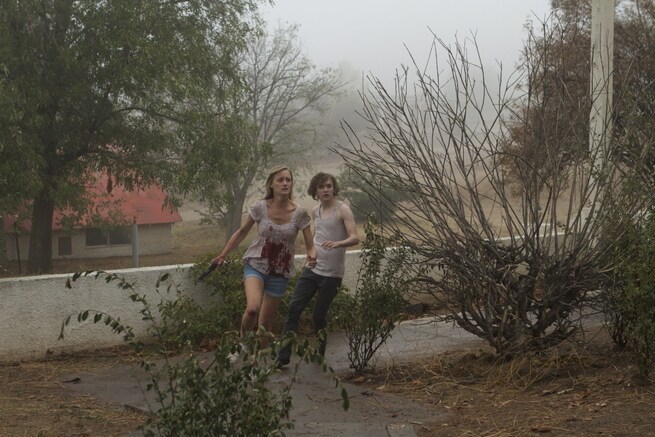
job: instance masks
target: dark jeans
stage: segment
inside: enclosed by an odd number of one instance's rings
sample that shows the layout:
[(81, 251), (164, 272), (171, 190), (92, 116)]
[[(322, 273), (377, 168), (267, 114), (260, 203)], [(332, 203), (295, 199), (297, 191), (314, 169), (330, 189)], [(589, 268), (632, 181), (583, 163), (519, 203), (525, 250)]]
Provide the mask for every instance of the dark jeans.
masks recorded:
[[(298, 327), (300, 316), (315, 294), (318, 294), (314, 308), (313, 317), (314, 330), (316, 334), (327, 326), (327, 315), (330, 305), (337, 293), (343, 278), (328, 277), (316, 274), (310, 269), (304, 268), (295, 286), (293, 295), (290, 302), (283, 333), (296, 332)], [(291, 347), (287, 347), (280, 350), (278, 357), (279, 361), (285, 364), (290, 361), (291, 353)], [(323, 355), (325, 352), (326, 343), (325, 338), (319, 339), (319, 352)]]

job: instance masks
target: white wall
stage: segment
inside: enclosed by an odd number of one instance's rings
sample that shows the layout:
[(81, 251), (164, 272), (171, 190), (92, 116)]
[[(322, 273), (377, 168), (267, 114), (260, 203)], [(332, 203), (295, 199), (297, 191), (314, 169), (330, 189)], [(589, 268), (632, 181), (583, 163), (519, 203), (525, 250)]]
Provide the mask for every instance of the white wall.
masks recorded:
[[(140, 306), (129, 299), (129, 290), (118, 290), (115, 282), (109, 283), (93, 277), (84, 277), (73, 283), (71, 289), (64, 288), (69, 275), (57, 275), (37, 276), (0, 280), (0, 361), (45, 357), (47, 351), (55, 352), (79, 350), (117, 345), (123, 341), (104, 324), (95, 325), (89, 320), (84, 323), (72, 322), (63, 341), (58, 340), (61, 324), (68, 315), (87, 309), (105, 312), (134, 327), (137, 335), (145, 335), (147, 326), (141, 319)], [(174, 291), (168, 294), (166, 288), (171, 283), (181, 284), (190, 293), (196, 295), (201, 299), (207, 299), (209, 295), (202, 285), (194, 286), (190, 280), (187, 266), (169, 266), (165, 267), (120, 270), (115, 272), (135, 283), (135, 288), (140, 294), (144, 294), (153, 306), (168, 296), (174, 296)], [(166, 271), (172, 275), (167, 284), (161, 285), (161, 297), (155, 289), (157, 278)]]
[[(54, 353), (112, 346), (122, 344), (122, 338), (102, 323), (94, 324), (90, 318), (80, 325), (75, 318), (67, 328), (64, 340), (58, 340), (61, 325), (66, 316), (88, 309), (105, 312), (131, 326), (138, 335), (146, 335), (147, 322), (142, 321), (139, 311), (142, 307), (129, 299), (130, 291), (117, 289), (116, 282), (106, 283), (102, 278), (82, 277), (72, 283), (72, 290), (65, 287), (67, 279), (73, 275), (59, 274), (6, 279), (0, 279), (0, 362), (44, 358), (49, 350)], [(144, 295), (150, 304), (156, 307), (160, 300), (175, 297), (175, 285), (201, 302), (211, 303), (216, 297), (212, 296), (208, 287), (202, 283), (194, 284), (189, 272), (191, 264), (176, 266), (166, 266), (117, 270), (112, 272), (135, 284), (134, 289)], [(359, 251), (347, 252), (345, 285), (354, 290), (359, 262)], [(170, 273), (170, 279), (160, 287), (160, 294), (155, 289), (156, 280), (164, 273)], [(303, 256), (296, 256), (296, 266), (305, 261)], [(166, 288), (172, 286), (169, 294)]]

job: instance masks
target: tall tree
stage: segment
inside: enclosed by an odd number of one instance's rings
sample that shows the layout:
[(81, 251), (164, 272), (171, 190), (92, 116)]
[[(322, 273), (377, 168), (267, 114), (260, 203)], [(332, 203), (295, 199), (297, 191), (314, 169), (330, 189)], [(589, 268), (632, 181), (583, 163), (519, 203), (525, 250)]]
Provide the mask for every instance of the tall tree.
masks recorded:
[[(554, 174), (563, 174), (559, 167), (576, 162), (588, 152), (588, 117), (591, 106), (589, 98), (590, 44), (590, 2), (564, 1), (553, 2), (553, 11), (549, 19), (538, 24), (528, 23), (527, 27), (528, 33), (522, 54), (521, 70), (525, 75), (521, 85), (528, 98), (521, 100), (508, 126), (510, 135), (504, 146), (506, 152), (504, 161), (510, 170), (507, 174), (512, 182), (517, 182), (532, 169), (538, 169), (542, 184), (551, 179)], [(520, 189), (520, 183), (513, 186)], [(530, 123), (525, 123), (525, 119), (530, 119)]]
[[(553, 165), (571, 164), (588, 151), (588, 114), (591, 107), (589, 95), (590, 63), (590, 23), (591, 9), (589, 0), (552, 0), (553, 14), (547, 22), (541, 24), (541, 30), (531, 26), (524, 52), (524, 66), (539, 65), (540, 70), (530, 69), (525, 86), (534, 99), (528, 100), (533, 106), (523, 105), (517, 108), (517, 121), (529, 116), (533, 120), (530, 124), (518, 123), (511, 127), (511, 135), (505, 149), (509, 156), (521, 156), (524, 165), (542, 169), (543, 173), (555, 171)], [(655, 4), (650, 0), (625, 0), (617, 3), (614, 45), (614, 76), (613, 141), (622, 143), (615, 150), (624, 165), (630, 167), (641, 166), (646, 184), (655, 170), (655, 82)], [(516, 179), (526, 170), (514, 167), (509, 173)], [(541, 101), (537, 106), (533, 101)]]
[(627, 103), (615, 109), (615, 138), (627, 138), (621, 149), (621, 158), (630, 167), (642, 167), (641, 178), (645, 190), (652, 193), (655, 188), (655, 15), (655, 3), (651, 0), (629, 0), (619, 7), (615, 27), (615, 80), (614, 85), (616, 96)]
[[(234, 144), (239, 144), (240, 156), (232, 158), (230, 164), (234, 170), (228, 180), (219, 184), (213, 176), (215, 172), (209, 164), (201, 167), (206, 171), (206, 175), (195, 174), (208, 182), (199, 187), (201, 197), (208, 201), (210, 220), (224, 223), (228, 236), (240, 226), (245, 201), (254, 183), (268, 165), (283, 161), (291, 165), (303, 162), (316, 136), (316, 124), (307, 121), (327, 107), (328, 98), (337, 94), (344, 84), (338, 72), (333, 69), (319, 69), (305, 56), (299, 43), (296, 25), (283, 26), (272, 32), (262, 32), (251, 39), (240, 63), (244, 74), (245, 94), (234, 94), (230, 107), (222, 109), (234, 111), (229, 127), (237, 130), (224, 129), (219, 135), (223, 137), (229, 136)], [(226, 161), (223, 157), (216, 165), (224, 166)], [(208, 161), (216, 157), (207, 157)]]
[[(57, 207), (72, 207), (87, 180), (97, 171), (108, 172), (111, 181), (129, 188), (162, 179), (171, 167), (176, 145), (189, 138), (179, 134), (189, 131), (189, 124), (206, 127), (206, 97), (216, 90), (216, 77), (234, 77), (238, 72), (236, 56), (252, 26), (251, 13), (256, 10), (258, 0), (197, 0), (175, 1), (149, 0), (46, 0), (9, 0), (0, 5), (0, 59), (4, 66), (2, 104), (12, 109), (13, 116), (7, 122), (9, 128), (0, 132), (3, 155), (27, 157), (21, 162), (30, 178), (28, 199), (32, 201), (32, 212), (28, 266), (29, 272), (47, 272), (51, 270), (53, 210)], [(206, 138), (199, 132), (194, 139), (200, 142)]]
[[(29, 148), (21, 147), (11, 147), (0, 141), (0, 270), (6, 264), (6, 245), (7, 241), (3, 224), (5, 216), (12, 216), (15, 220), (17, 211), (33, 188), (32, 183), (34, 179), (32, 170), (36, 157), (32, 156)], [(15, 96), (7, 85), (7, 70), (0, 64), (0, 131), (11, 137), (19, 146), (21, 138), (15, 127), (18, 114), (14, 109), (11, 103), (15, 100)]]

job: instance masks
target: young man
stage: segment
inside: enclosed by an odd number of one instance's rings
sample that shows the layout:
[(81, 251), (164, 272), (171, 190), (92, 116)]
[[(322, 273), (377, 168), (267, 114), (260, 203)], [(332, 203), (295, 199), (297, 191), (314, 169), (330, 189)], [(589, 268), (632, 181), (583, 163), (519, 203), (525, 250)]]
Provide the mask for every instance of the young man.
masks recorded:
[[(304, 267), (295, 287), (289, 307), (284, 329), (284, 333), (297, 331), (300, 316), (315, 294), (317, 295), (313, 316), (315, 334), (327, 326), (327, 315), (329, 307), (341, 285), (345, 267), (345, 249), (360, 243), (353, 214), (349, 206), (335, 198), (338, 194), (338, 185), (335, 177), (326, 173), (319, 173), (311, 179), (307, 193), (320, 203), (310, 212), (314, 222), (314, 244), (317, 254), (315, 267)], [(280, 349), (278, 356), (278, 366), (284, 366), (290, 362), (291, 347)], [(326, 344), (325, 338), (319, 338), (319, 352), (324, 356)]]

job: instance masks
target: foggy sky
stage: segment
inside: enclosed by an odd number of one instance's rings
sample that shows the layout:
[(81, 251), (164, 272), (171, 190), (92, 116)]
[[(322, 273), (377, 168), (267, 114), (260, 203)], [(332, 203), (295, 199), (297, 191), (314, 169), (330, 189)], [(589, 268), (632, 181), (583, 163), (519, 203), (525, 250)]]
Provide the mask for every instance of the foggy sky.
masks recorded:
[(402, 64), (409, 64), (408, 48), (419, 62), (426, 59), (433, 37), (431, 31), (449, 44), (475, 34), (485, 63), (494, 64), (496, 60), (502, 62), (505, 71), (512, 70), (516, 64), (526, 33), (524, 25), (528, 18), (536, 23), (546, 18), (550, 10), (550, 0), (276, 0), (275, 5), (263, 8), (263, 15), (273, 28), (280, 23), (296, 23), (300, 25), (299, 34), (305, 53), (320, 67), (337, 67), (340, 62), (348, 62), (355, 70), (371, 73), (384, 81), (391, 80), (395, 71)]

